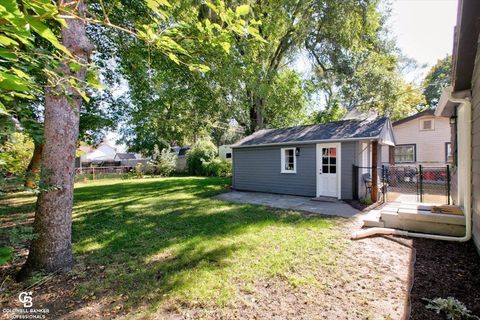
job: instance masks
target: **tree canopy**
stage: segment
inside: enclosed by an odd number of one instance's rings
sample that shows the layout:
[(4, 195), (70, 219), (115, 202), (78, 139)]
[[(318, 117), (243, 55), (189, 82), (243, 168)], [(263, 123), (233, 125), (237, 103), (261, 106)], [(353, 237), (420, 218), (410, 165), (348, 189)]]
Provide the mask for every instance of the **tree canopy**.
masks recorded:
[[(103, 70), (111, 81), (124, 82), (124, 98), (118, 101), (123, 114), (120, 124), (121, 139), (132, 150), (150, 154), (156, 146), (160, 148), (173, 144), (192, 143), (202, 136), (217, 134), (220, 127), (227, 129), (230, 122), (235, 121), (248, 133), (266, 127), (279, 127), (336, 119), (354, 107), (389, 115), (395, 119), (410, 114), (423, 100), (421, 93), (402, 79), (399, 69), (399, 53), (384, 27), (387, 16), (380, 0), (358, 1), (273, 0), (252, 2), (247, 7), (236, 1), (227, 2), (222, 10), (244, 17), (245, 25), (240, 30), (191, 43), (188, 39), (203, 30), (216, 30), (219, 17), (211, 12), (212, 5), (195, 4), (190, 1), (179, 1), (170, 9), (186, 23), (174, 37), (180, 45), (196, 54), (192, 55), (179, 54), (177, 59), (164, 54), (147, 41), (141, 41), (127, 33), (100, 25), (90, 25), (88, 34), (97, 47), (99, 61), (108, 61), (112, 68)], [(137, 3), (109, 11), (110, 22), (131, 25), (151, 22), (145, 4)], [(302, 56), (307, 58), (304, 62), (312, 72), (303, 75), (294, 66)], [(201, 66), (198, 73), (191, 73), (192, 65)], [(201, 28), (197, 24), (199, 20), (203, 23)]]
[(426, 101), (426, 105), (430, 108), (435, 108), (439, 101), (443, 88), (447, 86), (451, 83), (451, 79), (452, 57), (449, 55), (444, 58), (437, 61), (437, 62), (430, 70), (426, 76), (422, 84), (423, 88), (424, 88), (423, 93), (425, 97)]

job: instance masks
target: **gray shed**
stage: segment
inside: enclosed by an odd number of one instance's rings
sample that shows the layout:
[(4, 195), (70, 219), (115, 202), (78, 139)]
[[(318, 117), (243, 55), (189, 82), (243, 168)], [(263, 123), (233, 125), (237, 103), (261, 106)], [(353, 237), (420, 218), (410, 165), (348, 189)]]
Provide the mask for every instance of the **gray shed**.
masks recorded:
[[(380, 145), (395, 145), (391, 122), (387, 117), (382, 117), (371, 120), (345, 120), (327, 123), (278, 129), (264, 129), (244, 138), (232, 146), (233, 154), (233, 177), (232, 184), (233, 188), (239, 190), (265, 192), (315, 197), (332, 197), (340, 199), (352, 199), (355, 188), (362, 189), (362, 182), (360, 178), (354, 182), (353, 165), (360, 167), (359, 177), (370, 167), (381, 166)], [(373, 182), (374, 187), (378, 184)]]

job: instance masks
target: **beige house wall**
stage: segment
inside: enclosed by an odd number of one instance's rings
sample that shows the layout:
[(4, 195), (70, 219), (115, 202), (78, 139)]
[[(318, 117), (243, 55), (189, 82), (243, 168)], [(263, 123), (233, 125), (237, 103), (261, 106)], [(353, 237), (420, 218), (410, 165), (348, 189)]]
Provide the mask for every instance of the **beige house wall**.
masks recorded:
[(472, 212), (473, 220), (473, 237), (478, 249), (480, 250), (480, 48), (477, 48), (477, 51), (475, 65), (472, 81), (472, 183), (472, 204), (473, 214)]
[[(451, 132), (449, 118), (445, 117), (438, 117), (426, 115), (401, 124), (395, 125), (393, 128), (396, 145), (411, 144), (416, 144), (416, 163), (410, 163), (396, 164), (399, 165), (409, 165), (438, 166), (442, 166), (446, 165), (446, 143), (451, 141)], [(421, 130), (421, 121), (427, 119), (434, 119), (434, 130)], [(382, 157), (384, 164), (388, 163), (389, 156), (388, 146), (382, 146)]]

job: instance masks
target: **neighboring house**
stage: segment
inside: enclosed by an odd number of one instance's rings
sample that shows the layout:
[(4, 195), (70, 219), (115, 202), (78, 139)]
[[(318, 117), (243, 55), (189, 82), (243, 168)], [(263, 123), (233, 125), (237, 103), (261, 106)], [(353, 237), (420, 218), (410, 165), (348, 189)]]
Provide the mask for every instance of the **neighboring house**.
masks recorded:
[(473, 238), (478, 249), (480, 250), (480, 57), (479, 42), (480, 0), (460, 0), (458, 5), (457, 24), (455, 30), (452, 70), (452, 87), (446, 88), (443, 93), (435, 112), (436, 115), (450, 117), (452, 126), (453, 174), (452, 181), (455, 185), (453, 197), (454, 203), (462, 207), (467, 217), (472, 213), (472, 222)]
[(96, 149), (91, 148), (93, 147), (82, 146), (79, 148), (81, 151), (85, 151), (89, 150), (89, 152), (82, 154), (79, 158), (78, 162), (76, 158), (76, 167), (102, 166), (123, 166), (134, 167), (138, 162), (145, 164), (148, 162), (148, 159), (143, 158), (140, 154), (132, 153), (121, 153), (117, 152), (117, 149), (111, 146), (107, 142), (103, 141)]
[(261, 130), (244, 138), (232, 146), (233, 154), (233, 176), (232, 185), (233, 189), (317, 197), (332, 197), (340, 199), (353, 199), (354, 188), (362, 185), (361, 178), (354, 182), (354, 164), (363, 167), (370, 167), (375, 162), (379, 167), (381, 163), (380, 152), (380, 145), (395, 145), (391, 123), (388, 118), (383, 117), (372, 120), (345, 120), (328, 123), (279, 129), (271, 129)]
[(138, 163), (146, 164), (148, 160), (143, 158), (140, 154), (133, 153), (129, 152), (131, 153), (116, 153), (115, 158), (114, 156), (114, 161), (119, 162), (121, 166), (126, 166), (133, 167)]
[(91, 163), (100, 162), (111, 162), (115, 161), (114, 159), (117, 152), (116, 148), (113, 147), (109, 145), (105, 142), (103, 142), (94, 150), (88, 153), (81, 155), (80, 158), (81, 163), (85, 163), (87, 162)]
[(451, 155), (451, 145), (450, 138), (451, 134), (449, 118), (443, 117), (435, 116), (433, 110), (427, 110), (392, 123), (396, 143), (395, 147), (382, 146), (382, 156), (383, 164), (387, 164), (405, 166), (416, 166), (420, 165), (428, 167), (437, 167), (444, 166), (452, 160)]
[(219, 147), (219, 152), (218, 150), (220, 160), (231, 160), (232, 158), (232, 150), (231, 145), (222, 145), (220, 146)]
[(176, 164), (176, 172), (184, 172), (187, 170), (186, 163), (186, 157), (187, 153), (190, 148), (189, 146), (185, 146), (179, 147), (177, 146), (172, 148), (172, 151), (177, 155)]

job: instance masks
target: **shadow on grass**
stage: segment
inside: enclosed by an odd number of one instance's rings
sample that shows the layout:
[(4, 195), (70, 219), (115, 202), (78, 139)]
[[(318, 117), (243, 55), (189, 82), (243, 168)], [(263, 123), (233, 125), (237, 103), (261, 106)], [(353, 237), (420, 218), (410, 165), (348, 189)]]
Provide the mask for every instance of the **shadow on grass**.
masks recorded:
[[(110, 309), (117, 305), (122, 305), (122, 312), (134, 312), (140, 308), (155, 310), (165, 301), (171, 299), (180, 299), (185, 303), (201, 299), (223, 305), (235, 292), (229, 281), (239, 276), (236, 264), (238, 255), (242, 255), (241, 262), (260, 258), (250, 255), (262, 244), (266, 255), (272, 249), (265, 239), (256, 237), (260, 230), (284, 226), (301, 226), (302, 242), (308, 237), (305, 232), (314, 232), (332, 226), (334, 219), (317, 218), (288, 213), (259, 206), (227, 203), (209, 198), (214, 195), (226, 191), (230, 181), (223, 178), (212, 178), (176, 178), (115, 181), (81, 185), (76, 188), (73, 222), (73, 241), (77, 264), (72, 274), (75, 279), (75, 288), (59, 301), (53, 301), (49, 306), (57, 317), (76, 311), (89, 304), (89, 297), (102, 300), (105, 309)], [(267, 231), (267, 236), (285, 242), (284, 236), (273, 229), (271, 235)], [(254, 278), (256, 270), (250, 270), (251, 265), (246, 264), (241, 272)], [(295, 247), (304, 243), (289, 244), (289, 255), (295, 256)], [(288, 257), (280, 261), (272, 261), (274, 265), (288, 262)], [(75, 301), (67, 304), (66, 300)]]
[(215, 279), (205, 280), (210, 277), (231, 278), (234, 274), (223, 274), (232, 271), (235, 255), (240, 251), (245, 252), (256, 249), (247, 241), (233, 241), (235, 237), (267, 227), (288, 224), (300, 224), (311, 220), (324, 221), (324, 228), (332, 226), (332, 221), (290, 214), (258, 206), (226, 203), (209, 198), (226, 190), (230, 180), (217, 178), (172, 178), (172, 179), (133, 181), (97, 186), (83, 186), (75, 190), (75, 209), (73, 230), (74, 250), (81, 265), (102, 266), (103, 270), (93, 270), (93, 274), (83, 276), (96, 279), (81, 283), (76, 293), (77, 297), (93, 294), (104, 299), (118, 301), (119, 297), (128, 296), (128, 301), (123, 301), (129, 308), (134, 309), (141, 306), (149, 306), (154, 309), (172, 294), (183, 298), (187, 301), (192, 298), (192, 284), (204, 280), (206, 287), (198, 284), (199, 293), (195, 295), (221, 303), (227, 301), (231, 290)]

